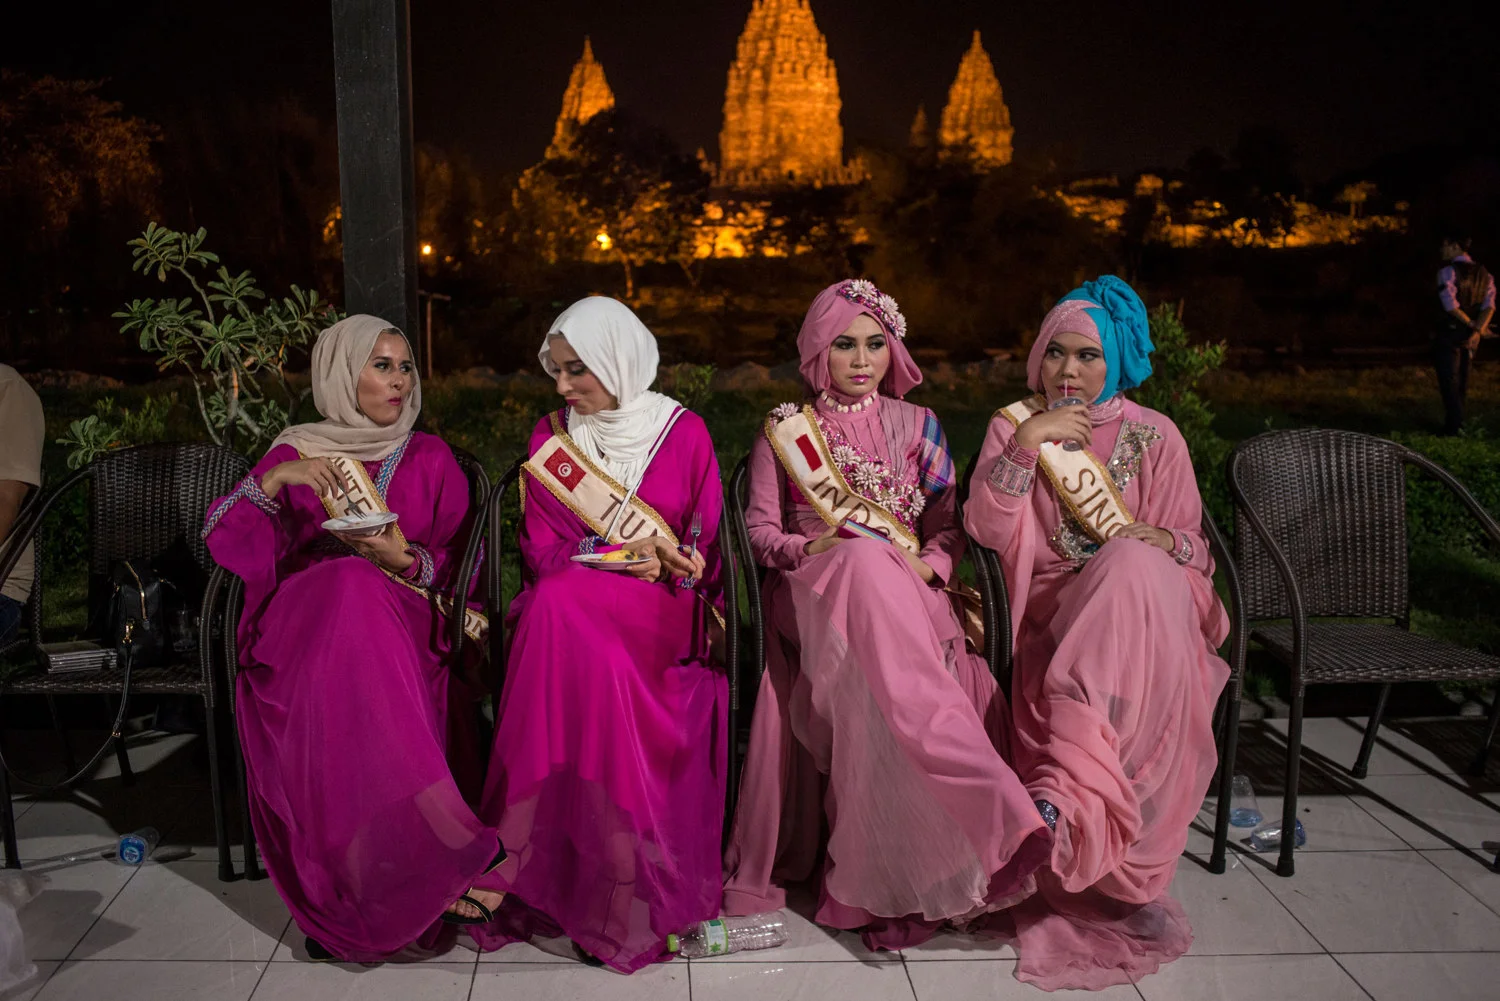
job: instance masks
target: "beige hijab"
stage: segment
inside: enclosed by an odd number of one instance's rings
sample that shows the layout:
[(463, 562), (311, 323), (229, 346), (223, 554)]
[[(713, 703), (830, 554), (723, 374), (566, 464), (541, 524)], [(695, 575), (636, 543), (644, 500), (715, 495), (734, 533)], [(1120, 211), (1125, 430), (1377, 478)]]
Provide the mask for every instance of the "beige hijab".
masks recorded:
[(358, 408), (358, 381), (381, 333), (390, 331), (406, 337), (395, 325), (370, 315), (359, 314), (347, 317), (320, 332), (313, 350), (311, 371), (314, 405), (325, 421), (292, 425), (277, 436), (273, 445), (291, 444), (304, 456), (344, 455), (362, 462), (382, 461), (394, 451), (413, 429), (421, 408), (421, 390), (415, 369), (411, 375), (413, 386), (397, 422), (387, 427), (378, 426)]

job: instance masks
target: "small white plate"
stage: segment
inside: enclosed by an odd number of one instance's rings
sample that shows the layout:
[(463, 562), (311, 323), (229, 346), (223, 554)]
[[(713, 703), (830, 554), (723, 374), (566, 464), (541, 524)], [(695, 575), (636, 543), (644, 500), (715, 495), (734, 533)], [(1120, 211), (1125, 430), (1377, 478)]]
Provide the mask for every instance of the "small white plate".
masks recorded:
[(651, 557), (639, 557), (631, 559), (604, 560), (601, 554), (581, 554), (570, 557), (572, 561), (590, 565), (608, 568), (617, 567), (625, 567), (642, 564), (650, 561)]
[(399, 520), (395, 512), (387, 512), (362, 516), (346, 516), (330, 519), (322, 523), (322, 529), (362, 536), (376, 534), (386, 526)]

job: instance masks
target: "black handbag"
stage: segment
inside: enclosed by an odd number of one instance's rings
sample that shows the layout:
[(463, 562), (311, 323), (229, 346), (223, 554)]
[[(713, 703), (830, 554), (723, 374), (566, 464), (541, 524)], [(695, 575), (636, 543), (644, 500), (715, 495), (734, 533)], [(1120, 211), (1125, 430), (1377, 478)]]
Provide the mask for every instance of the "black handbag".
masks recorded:
[(175, 603), (176, 588), (149, 568), (142, 569), (129, 561), (121, 561), (111, 568), (112, 589), (104, 613), (102, 643), (114, 646), (117, 666), (122, 669), (118, 709), (109, 734), (94, 754), (71, 776), (50, 784), (29, 779), (12, 769), (0, 752), (0, 766), (28, 785), (35, 786), (41, 795), (68, 788), (91, 772), (116, 740), (122, 739), (122, 730), (128, 711), (133, 668), (164, 664), (172, 647), (167, 626), (169, 612)]
[[(142, 568), (128, 560), (114, 564), (111, 574), (112, 588), (106, 611), (105, 640), (114, 644), (118, 664), (139, 667), (158, 666), (166, 662), (171, 645), (168, 629), (169, 614), (177, 603), (175, 587), (148, 567)], [(122, 692), (123, 699), (129, 692)]]

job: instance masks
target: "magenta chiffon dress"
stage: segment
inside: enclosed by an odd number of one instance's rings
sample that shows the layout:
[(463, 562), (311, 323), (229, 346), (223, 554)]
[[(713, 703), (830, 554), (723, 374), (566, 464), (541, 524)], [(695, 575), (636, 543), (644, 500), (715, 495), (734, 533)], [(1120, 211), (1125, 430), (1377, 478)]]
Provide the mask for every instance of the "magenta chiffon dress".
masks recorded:
[[(244, 610), (240, 622), (236, 715), (247, 768), (251, 819), (270, 876), (301, 931), (345, 961), (375, 961), (436, 935), (438, 917), (483, 871), (496, 853), (496, 831), (477, 817), (463, 793), (478, 794), (480, 757), (473, 731), (475, 694), (450, 673), (447, 621), (426, 597), (396, 582), (319, 527), (328, 516), (311, 487), (290, 484), (271, 502), (258, 487), (261, 476), (275, 465), (299, 458), (293, 446), (273, 447), (238, 488), (211, 508), (204, 535), (214, 559), (245, 582)], [(419, 558), (408, 575), (413, 582), (437, 588), (450, 587), (471, 526), (468, 483), (445, 442), (433, 436), (415, 432), (387, 461), (365, 464)]]
[(1185, 913), (1167, 891), (1217, 763), (1211, 717), (1229, 668), (1214, 652), (1227, 634), (1227, 616), (1213, 589), (1210, 553), (1201, 531), (1201, 502), (1185, 441), (1168, 417), (1119, 397), (1092, 410), (1094, 455), (1105, 464), (1135, 518), (1173, 533), (1174, 553), (1138, 540), (1116, 538), (1098, 547), (1063, 510), (1049, 481), (1034, 465), (1038, 454), (1015, 443), (1015, 428), (1002, 416), (992, 420), (964, 514), (971, 536), (999, 552), (1009, 592), (1016, 639), (1012, 747), (1014, 764), (1032, 796), (1053, 803), (1059, 814), (1050, 863), (1038, 876), (1038, 894), (1013, 909), (1019, 949), (1018, 978), (1048, 989), (1097, 989), (1138, 979), (1185, 952), (1193, 939)]
[(944, 921), (965, 921), (1004, 906), (1031, 889), (1031, 872), (1046, 859), (1048, 832), (1027, 792), (1002, 756), (1008, 711), (984, 660), (970, 649), (944, 587), (961, 557), (965, 538), (956, 518), (953, 467), (940, 426), (931, 412), (896, 399), (879, 397), (861, 411), (839, 412), (819, 398), (816, 417), (847, 480), (874, 493), (888, 490), (897, 513), (922, 540), (921, 557), (938, 575), (932, 584), (923, 582), (892, 543), (852, 539), (811, 557), (803, 546), (828, 528), (787, 477), (764, 437), (751, 450), (748, 525), (756, 560), (766, 567), (767, 670), (761, 682), (726, 869), (724, 908), (730, 915), (769, 911), (785, 904), (784, 884), (813, 876), (821, 861), (818, 923), (862, 931), (867, 948), (899, 948), (926, 940)]
[[(498, 827), (511, 859), (478, 885), (509, 894), (495, 923), (470, 929), (486, 951), (534, 935), (566, 935), (594, 957), (625, 973), (662, 959), (667, 935), (717, 915), (725, 781), (728, 690), (726, 674), (709, 660), (710, 625), (721, 602), (718, 531), (723, 493), (712, 443), (701, 417), (686, 411), (672, 428), (638, 488), (638, 498), (657, 512), (686, 545), (692, 514), (701, 514), (705, 575), (692, 591), (570, 561), (593, 530), (576, 514), (523, 472), (524, 504), (520, 541), (525, 578), (508, 617), (514, 625), (497, 728), (480, 814)], [(545, 418), (531, 435), (533, 455), (553, 434)]]

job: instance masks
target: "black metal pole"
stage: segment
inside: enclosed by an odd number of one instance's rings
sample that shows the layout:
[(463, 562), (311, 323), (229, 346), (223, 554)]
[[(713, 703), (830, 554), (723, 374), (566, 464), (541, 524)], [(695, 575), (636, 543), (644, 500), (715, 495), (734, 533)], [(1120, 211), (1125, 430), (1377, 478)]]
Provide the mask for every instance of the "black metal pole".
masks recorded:
[(420, 371), (422, 349), (418, 329), (416, 204), (413, 153), (408, 0), (332, 0), (332, 6), (346, 311), (373, 314), (401, 327), (408, 337)]

